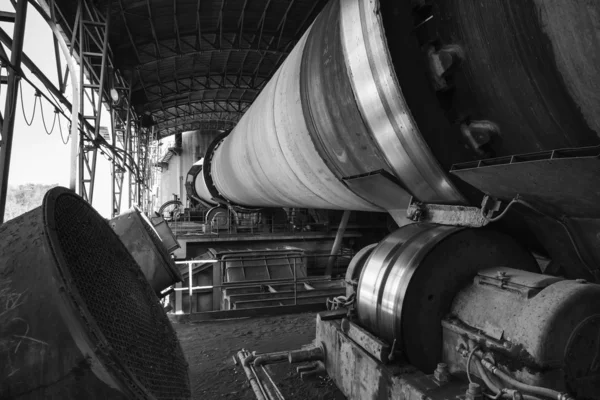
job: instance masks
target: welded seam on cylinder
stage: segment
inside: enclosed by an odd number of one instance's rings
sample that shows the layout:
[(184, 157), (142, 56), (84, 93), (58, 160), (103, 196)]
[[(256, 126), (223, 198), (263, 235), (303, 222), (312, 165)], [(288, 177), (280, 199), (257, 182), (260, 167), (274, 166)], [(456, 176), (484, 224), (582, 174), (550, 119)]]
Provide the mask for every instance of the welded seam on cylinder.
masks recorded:
[[(283, 198), (291, 204), (293, 203), (293, 199), (289, 198), (286, 193), (280, 190), (278, 185), (272, 181), (270, 176), (265, 172), (260, 161), (261, 160), (256, 151), (256, 146), (251, 146), (254, 155), (256, 160), (259, 160), (258, 167), (269, 184), (272, 189), (275, 190), (279, 197)], [(274, 110), (276, 98), (275, 94), (277, 90), (277, 88), (281, 75), (278, 70), (275, 74), (276, 79), (273, 84), (273, 93), (272, 110)], [(276, 125), (274, 119), (274, 111), (273, 113), (273, 120), (268, 122), (273, 124), (273, 130), (275, 138), (280, 149), (282, 149), (278, 139)], [(293, 169), (290, 167), (291, 172), (297, 177)], [(268, 200), (272, 202), (275, 202), (272, 198)], [(303, 186), (305, 186), (302, 182), (298, 180)], [(264, 160), (268, 162), (271, 162), (271, 160)], [(284, 156), (284, 158), (287, 163), (287, 160)], [(259, 181), (259, 185), (261, 185), (260, 180)], [(283, 68), (283, 64), (280, 68)], [(282, 155), (284, 153), (281, 151)], [(267, 193), (269, 191), (264, 191)]]
[[(313, 190), (310, 189), (300, 178), (292, 166), (288, 162), (288, 166), (290, 170), (294, 175), (299, 183), (309, 192), (320, 199), (324, 202), (331, 205), (333, 209), (339, 208), (334, 204), (324, 198)], [(282, 154), (284, 154), (283, 147), (280, 141), (277, 129), (274, 129), (276, 141)], [(307, 39), (311, 32), (313, 27), (314, 23), (308, 29), (307, 33), (305, 35), (304, 46), (306, 45)], [(272, 106), (274, 110), (277, 96), (273, 96)], [(280, 77), (279, 75), (275, 87), (275, 92), (277, 89)], [(281, 72), (285, 65), (284, 63), (280, 68)], [(305, 47), (303, 47), (302, 51), (305, 52)], [(288, 158), (284, 157), (286, 163)], [(303, 111), (303, 118), (305, 119)], [(297, 46), (301, 43), (299, 42)], [(312, 144), (312, 138), (311, 141)], [(327, 166), (327, 164), (324, 165)]]
[[(393, 129), (404, 150), (409, 156), (410, 161), (414, 164), (416, 173), (428, 184), (430, 190), (442, 199), (450, 195), (453, 197), (453, 201), (458, 201), (465, 202), (463, 198), (443, 171), (436, 160), (432, 157), (430, 148), (424, 141), (421, 134), (418, 129), (413, 117), (409, 114), (410, 119), (418, 137), (415, 137), (426, 150), (425, 154), (415, 154), (415, 149), (406, 140), (396, 120), (392, 111), (391, 106), (384, 92), (381, 80), (377, 78), (377, 68), (374, 61), (374, 52), (370, 41), (366, 40), (369, 36), (369, 32), (367, 29), (367, 23), (365, 7), (359, 7), (362, 34), (364, 38), (365, 47), (368, 57), (367, 57), (379, 98), (383, 106), (389, 122)], [(442, 184), (452, 191), (452, 193), (442, 190), (440, 191), (439, 184)], [(405, 103), (406, 101), (402, 95), (401, 90), (396, 83), (397, 90)], [(394, 74), (393, 68), (391, 67), (390, 73)], [(424, 172), (429, 172), (429, 176), (425, 176)]]
[[(359, 6), (360, 23), (364, 41), (365, 49), (367, 53), (367, 58), (371, 72), (372, 70), (373, 81), (376, 87), (379, 98), (387, 116), (387, 118), (403, 148), (408, 153), (410, 161), (415, 163), (416, 171), (424, 181), (428, 182), (430, 190), (433, 190), (436, 194), (440, 195), (433, 185), (431, 185), (430, 180), (425, 176), (418, 162), (419, 158), (415, 155), (414, 150), (407, 142), (401, 132), (401, 130), (396, 121), (390, 105), (383, 91), (381, 81), (375, 77), (377, 77), (377, 68), (373, 60), (375, 55), (370, 42), (367, 38), (369, 37), (369, 33), (367, 29), (367, 22), (365, 12), (365, 8)], [(421, 135), (412, 116), (409, 117), (415, 126), (415, 130), (419, 136)], [(400, 89), (398, 86), (399, 95), (403, 97)], [(391, 67), (391, 73), (395, 73)]]
[(318, 25), (326, 16), (329, 16), (330, 10), (337, 2), (333, 1), (328, 3), (315, 20), (307, 37), (306, 43), (301, 57), (299, 83), (300, 81), (300, 96), (303, 115), (311, 141), (321, 159), (330, 170), (335, 171), (334, 175), (339, 179), (343, 174), (337, 165), (328, 158), (325, 149), (325, 144), (318, 134), (316, 123), (310, 102), (310, 89), (308, 76), (310, 52), (312, 42), (311, 37), (314, 32), (312, 27)]
[[(313, 46), (315, 42), (313, 36), (316, 32), (311, 29), (302, 57), (300, 75), (301, 99), (304, 118), (313, 144), (326, 165), (330, 168), (338, 180), (343, 183), (348, 174), (343, 171), (336, 162), (334, 157), (327, 150), (327, 145), (320, 134), (319, 131), (311, 102), (311, 95), (312, 91), (309, 83), (311, 79), (311, 73), (310, 64)], [(341, 58), (340, 65), (344, 70), (340, 78), (350, 89), (351, 94), (353, 92), (351, 79), (347, 64), (345, 63), (341, 33), (341, 8), (339, 1), (331, 1), (319, 15), (313, 26), (318, 26), (324, 23), (336, 23), (337, 31), (333, 38), (333, 47), (337, 42), (339, 54), (333, 51), (331, 57), (335, 60), (336, 56)], [(377, 145), (373, 142), (374, 148), (383, 165), (391, 169)], [(353, 160), (352, 164), (356, 165), (360, 165), (360, 157), (349, 151), (346, 152), (347, 157)], [(355, 100), (355, 104), (357, 116), (362, 122), (364, 128), (368, 130), (367, 124), (359, 110)], [(371, 200), (353, 192), (354, 194), (377, 207)], [(331, 15), (337, 16), (333, 22)], [(319, 37), (316, 42), (323, 40)], [(325, 106), (329, 109), (327, 102)], [(345, 147), (344, 150), (351, 150)], [(321, 19), (326, 20), (321, 23)], [(325, 96), (322, 100), (327, 100)], [(336, 61), (332, 61), (335, 65)]]

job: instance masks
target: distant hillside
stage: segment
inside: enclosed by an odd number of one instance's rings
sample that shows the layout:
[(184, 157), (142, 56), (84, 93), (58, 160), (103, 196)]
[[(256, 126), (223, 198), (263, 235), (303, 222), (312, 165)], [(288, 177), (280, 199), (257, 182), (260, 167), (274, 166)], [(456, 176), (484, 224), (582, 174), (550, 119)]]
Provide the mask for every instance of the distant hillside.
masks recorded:
[(25, 185), (13, 186), (9, 185), (8, 190), (5, 219), (7, 221), (16, 217), (41, 205), (44, 196), (47, 191), (52, 188), (58, 186), (57, 184), (48, 185), (38, 184), (23, 184)]

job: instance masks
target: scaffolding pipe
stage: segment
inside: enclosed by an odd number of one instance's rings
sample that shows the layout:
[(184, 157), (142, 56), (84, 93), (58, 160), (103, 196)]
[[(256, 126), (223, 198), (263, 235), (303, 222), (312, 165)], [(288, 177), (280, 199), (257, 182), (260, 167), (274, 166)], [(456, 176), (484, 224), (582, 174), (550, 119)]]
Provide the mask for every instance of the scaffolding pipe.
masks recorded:
[(76, 68), (67, 45), (56, 24), (50, 20), (46, 20), (52, 31), (67, 62), (70, 78), (71, 76), (72, 98), (71, 120), (70, 133), (71, 141), (70, 170), (69, 189), (76, 191), (77, 173), (77, 162), (79, 141), (78, 128), (79, 100), (79, 83), (76, 76)]
[(333, 272), (333, 268), (336, 260), (337, 259), (337, 255), (340, 250), (342, 243), (344, 234), (348, 223), (351, 212), (350, 210), (345, 210), (338, 228), (334, 242), (328, 262), (325, 272), (325, 276), (331, 276)]

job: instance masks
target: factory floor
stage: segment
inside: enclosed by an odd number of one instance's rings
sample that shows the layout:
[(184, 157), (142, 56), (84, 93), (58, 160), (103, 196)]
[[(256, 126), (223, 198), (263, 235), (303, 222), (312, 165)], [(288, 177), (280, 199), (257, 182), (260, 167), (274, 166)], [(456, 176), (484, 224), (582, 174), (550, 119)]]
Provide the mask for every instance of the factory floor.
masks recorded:
[[(189, 364), (193, 399), (228, 399), (251, 400), (255, 398), (242, 368), (233, 364), (232, 356), (243, 348), (260, 353), (296, 349), (311, 342), (315, 336), (315, 314), (297, 314), (293, 315), (253, 318), (210, 322), (182, 324), (174, 324), (184, 352)], [(314, 381), (303, 382), (296, 372), (296, 367), (285, 363), (268, 366), (269, 372), (280, 389), (286, 400), (305, 400), (309, 399), (334, 400), (344, 400), (345, 398), (328, 378), (320, 378)]]

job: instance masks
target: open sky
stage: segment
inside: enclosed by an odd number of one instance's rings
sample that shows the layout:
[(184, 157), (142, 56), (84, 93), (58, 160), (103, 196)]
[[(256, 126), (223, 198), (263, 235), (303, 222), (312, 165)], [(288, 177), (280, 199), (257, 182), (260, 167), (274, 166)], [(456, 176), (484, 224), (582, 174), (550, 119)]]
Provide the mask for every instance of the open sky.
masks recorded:
[[(61, 136), (58, 119), (55, 123), (54, 129), (49, 136), (43, 124), (42, 109), (48, 131), (52, 128), (54, 117), (54, 107), (44, 99), (38, 100), (34, 115), (35, 91), (27, 82), (22, 81), (22, 101), (18, 98), (9, 181), (10, 186), (28, 183), (58, 184), (68, 188), (70, 171), (70, 143), (65, 145)], [(45, 21), (32, 6), (28, 6), (24, 51), (51, 80), (58, 86), (52, 32)], [(93, 206), (105, 217), (110, 217), (111, 201), (111, 172), (110, 163), (98, 153), (96, 184)], [(14, 12), (12, 5), (8, 0), (0, 0), (0, 10)], [(4, 115), (6, 85), (0, 85), (2, 90), (0, 94), (0, 108)], [(68, 138), (68, 121), (62, 116), (60, 122), (64, 139)], [(0, 23), (1, 27), (12, 37), (13, 23)], [(109, 114), (105, 111), (102, 116), (101, 126), (110, 126)], [(24, 68), (28, 77), (39, 87), (44, 88), (28, 70)], [(71, 100), (71, 89), (69, 85), (66, 92), (67, 97)], [(62, 66), (64, 72), (66, 65), (63, 59)], [(4, 46), (9, 56), (11, 50)], [(72, 112), (65, 109), (67, 116)], [(127, 203), (125, 196), (122, 204)], [(31, 127), (26, 123), (31, 121)], [(3, 68), (3, 75), (7, 71)]]

